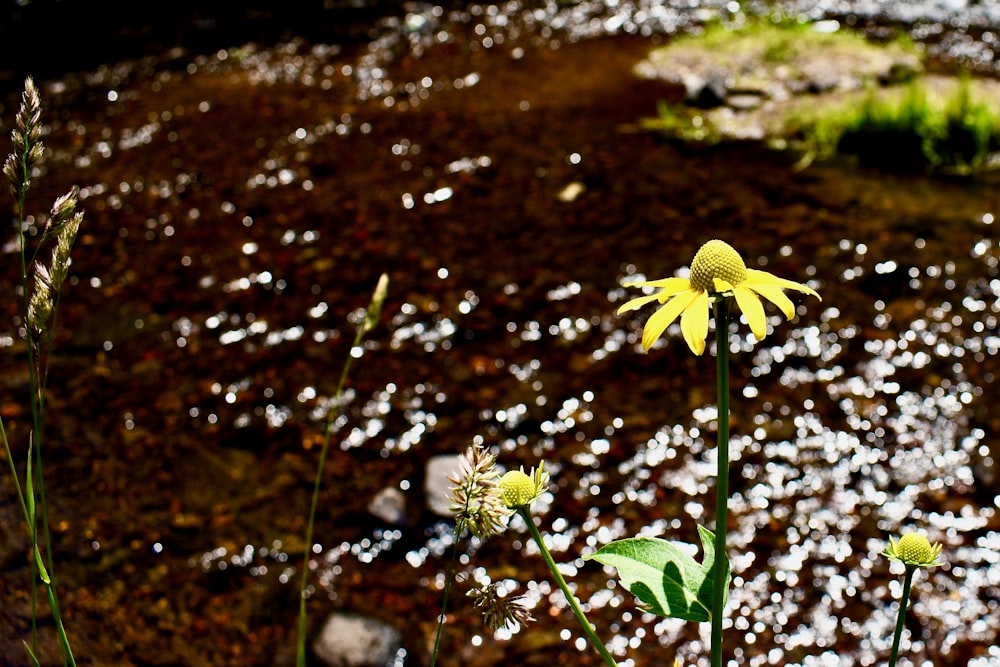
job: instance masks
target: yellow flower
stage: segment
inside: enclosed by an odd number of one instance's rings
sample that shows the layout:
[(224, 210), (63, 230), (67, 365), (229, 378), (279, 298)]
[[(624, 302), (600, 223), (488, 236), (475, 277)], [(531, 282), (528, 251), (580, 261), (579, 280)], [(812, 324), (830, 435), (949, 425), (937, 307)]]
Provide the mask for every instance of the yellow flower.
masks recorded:
[(932, 545), (924, 535), (916, 533), (906, 533), (897, 541), (890, 537), (888, 546), (883, 554), (892, 560), (897, 560), (907, 566), (922, 567), (928, 567), (941, 564), (937, 559), (942, 550), (942, 546), (939, 542)]
[(636, 309), (656, 300), (662, 305), (648, 320), (644, 328), (642, 345), (647, 352), (670, 324), (680, 316), (682, 333), (687, 344), (694, 353), (700, 355), (704, 352), (708, 330), (710, 301), (722, 297), (733, 296), (758, 340), (763, 339), (768, 331), (761, 296), (780, 308), (788, 320), (794, 316), (794, 305), (782, 290), (791, 289), (820, 298), (816, 291), (803, 284), (780, 278), (766, 271), (748, 269), (737, 251), (721, 240), (713, 240), (704, 244), (696, 254), (691, 264), (690, 278), (673, 277), (659, 280), (630, 282), (625, 286), (644, 286), (660, 288), (657, 293), (630, 300), (618, 309), (618, 314)]
[(542, 462), (537, 469), (533, 468), (530, 474), (524, 472), (523, 468), (505, 473), (499, 480), (499, 488), (504, 502), (510, 510), (529, 505), (537, 499), (546, 491), (550, 477), (544, 470), (544, 462)]

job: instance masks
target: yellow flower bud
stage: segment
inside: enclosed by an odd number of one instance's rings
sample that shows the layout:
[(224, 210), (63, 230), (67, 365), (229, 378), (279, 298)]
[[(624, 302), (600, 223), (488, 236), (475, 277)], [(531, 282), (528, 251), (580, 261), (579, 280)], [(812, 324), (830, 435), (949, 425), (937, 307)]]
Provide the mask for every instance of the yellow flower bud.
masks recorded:
[(941, 552), (943, 546), (939, 543), (931, 544), (924, 535), (916, 533), (906, 533), (897, 541), (890, 537), (890, 546), (885, 550), (884, 554), (891, 559), (899, 561), (908, 566), (928, 567), (939, 564), (937, 559)]
[(504, 474), (499, 480), (499, 484), (503, 500), (509, 508), (517, 508), (528, 504), (537, 497), (536, 485), (533, 479), (522, 470), (513, 470)]

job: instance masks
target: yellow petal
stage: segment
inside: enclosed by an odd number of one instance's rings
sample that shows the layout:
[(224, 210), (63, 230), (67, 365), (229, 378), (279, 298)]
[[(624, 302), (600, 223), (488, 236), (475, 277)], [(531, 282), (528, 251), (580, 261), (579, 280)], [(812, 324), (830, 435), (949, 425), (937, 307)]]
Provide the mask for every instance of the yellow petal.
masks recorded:
[(755, 336), (758, 340), (762, 340), (765, 336), (767, 331), (767, 326), (765, 312), (758, 296), (749, 288), (743, 285), (735, 287), (734, 293), (737, 303), (747, 320)]
[(762, 296), (781, 309), (787, 319), (792, 319), (795, 314), (794, 304), (784, 293), (781, 287), (768, 284), (744, 284), (744, 286)]
[(630, 300), (617, 309), (617, 314), (619, 315), (626, 312), (637, 309), (647, 304), (660, 298), (660, 294), (647, 295)]
[(732, 284), (725, 280), (720, 278), (714, 278), (715, 292), (720, 293), (725, 293), (732, 292), (734, 288)]
[(692, 302), (700, 294), (696, 291), (690, 290), (689, 292), (677, 295), (669, 300), (649, 318), (644, 328), (642, 343), (644, 350), (648, 351), (666, 329)]
[(709, 311), (709, 294), (704, 291), (695, 291), (695, 297), (684, 310), (681, 320), (681, 327), (684, 338), (691, 350), (699, 356), (704, 352), (708, 333)]
[(749, 286), (753, 285), (768, 284), (787, 289), (791, 289), (811, 295), (821, 299), (820, 295), (813, 289), (803, 284), (781, 278), (765, 271), (753, 269), (747, 269), (747, 276), (742, 284)]
[(624, 286), (628, 287), (639, 286), (660, 288), (658, 293), (663, 303), (669, 297), (683, 292), (690, 288), (690, 282), (689, 278), (673, 277), (649, 281), (625, 282)]

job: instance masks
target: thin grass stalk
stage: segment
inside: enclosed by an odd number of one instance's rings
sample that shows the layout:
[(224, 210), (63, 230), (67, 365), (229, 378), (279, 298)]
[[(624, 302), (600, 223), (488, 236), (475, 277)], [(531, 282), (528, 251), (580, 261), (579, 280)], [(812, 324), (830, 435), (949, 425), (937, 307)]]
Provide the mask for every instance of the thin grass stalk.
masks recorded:
[(16, 495), (24, 516), (26, 524), (29, 523), (29, 513), (25, 501), (25, 497), (20, 484), (19, 478), (6, 434), (2, 418), (0, 416), (0, 438), (8, 461), (15, 487)]
[(582, 627), (590, 643), (598, 652), (609, 667), (617, 667), (617, 663), (604, 644), (597, 635), (567, 584), (545, 543), (543, 537), (535, 524), (527, 506), (521, 506), (517, 511), (527, 525), (549, 569), (568, 602), (576, 618)]
[(305, 647), (307, 624), (306, 597), (309, 568), (309, 560), (312, 550), (314, 529), (319, 493), (335, 420), (341, 413), (341, 398), (354, 359), (353, 350), (361, 345), (364, 337), (375, 325), (379, 318), (388, 287), (388, 276), (384, 273), (380, 278), (368, 308), (361, 322), (357, 328), (355, 337), (344, 364), (334, 394), (334, 404), (328, 413), (320, 455), (315, 479), (307, 525), (305, 553), (303, 559), (299, 601), (299, 612), (297, 638), (297, 667), (306, 667), (306, 651)]
[[(42, 452), (44, 413), (44, 397), (47, 375), (41, 364), (42, 352), (41, 342), (33, 331), (29, 321), (29, 309), (30, 279), (28, 269), (37, 260), (38, 248), (34, 251), (29, 264), (24, 223), (24, 205), (27, 188), (27, 147), (22, 157), (22, 167), (25, 171), (25, 185), (17, 190), (17, 218), (23, 301), (23, 312), (29, 372), (29, 384), (32, 426), (30, 438), (26, 479), (26, 517), (28, 521), (33, 555), (31, 567), (33, 581), (38, 577), (45, 586), (64, 659), (64, 664), (76, 667), (75, 659), (60, 614), (54, 580), (52, 543), (48, 517), (44, 478), (44, 469)], [(33, 656), (38, 650), (37, 610), (38, 606), (35, 584), (31, 589), (31, 602), (32, 618), (31, 629)], [(39, 536), (40, 527), (45, 545), (45, 559), (42, 558)], [(46, 355), (46, 370), (49, 363)]]
[(35, 667), (41, 667), (39, 662), (34, 652), (29, 644), (22, 639), (22, 644), (30, 657), (31, 663)]
[(455, 577), (459, 550), (460, 536), (456, 534), (456, 537), (449, 568), (449, 573), (446, 579), (442, 603), (439, 616), (434, 645), (431, 658), (430, 667), (435, 667), (437, 658), (439, 654), (440, 644), (442, 636), (446, 613), (451, 587)]
[[(306, 667), (305, 644), (307, 620), (306, 607), (309, 561), (312, 551), (315, 517), (318, 505), (318, 499), (334, 423), (341, 412), (341, 403), (342, 393), (354, 358), (349, 350), (338, 381), (334, 395), (334, 405), (329, 411), (315, 479), (307, 525), (306, 540), (306, 550), (303, 560), (300, 591), (297, 648), (297, 667)], [(364, 334), (363, 329), (359, 327), (350, 350), (360, 345)]]
[[(31, 317), (32, 297), (29, 267), (35, 268), (41, 246), (46, 239), (44, 234), (29, 256), (25, 219), (25, 203), (34, 164), (42, 158), (43, 146), (40, 140), (39, 121), (41, 102), (32, 79), (25, 80), (25, 89), (13, 136), (15, 150), (4, 164), (3, 171), (10, 181), (16, 204), (16, 219), (23, 303), (23, 322), (28, 359), (31, 421), (24, 488), (22, 492), (2, 423), (0, 429), (15, 481), (18, 498), (27, 521), (32, 550), (31, 569), (31, 646), (26, 648), (33, 663), (37, 665), (38, 641), (38, 619), (37, 576), (45, 586), (65, 664), (75, 667), (75, 661), (59, 610), (56, 586), (52, 572), (53, 552), (46, 500), (42, 451), (44, 414), (44, 399), (52, 342), (50, 328), (36, 327)], [(52, 216), (70, 215), (76, 203), (75, 194), (58, 199)], [(47, 317), (52, 325), (58, 302), (57, 298), (49, 307)], [(65, 246), (62, 261), (67, 262), (72, 237)], [(40, 528), (45, 544), (45, 558), (40, 547)]]
[[(29, 370), (29, 385), (31, 396), (32, 429), (29, 438), (28, 466), (26, 471), (27, 515), (33, 553), (32, 566), (32, 581), (37, 576), (44, 584), (65, 664), (75, 667), (76, 663), (60, 612), (53, 567), (54, 561), (45, 487), (42, 449), (44, 417), (44, 397), (47, 384), (50, 354), (44, 354), (45, 363), (43, 367), (42, 342), (32, 330), (28, 316), (29, 283), (23, 222), (23, 193), (18, 200), (18, 218), (24, 301), (24, 321)], [(37, 653), (37, 598), (34, 584), (31, 591), (32, 625), (32, 646)], [(46, 554), (43, 560), (39, 537), (40, 528)], [(30, 264), (38, 260), (36, 250)], [(49, 333), (41, 333), (48, 339)], [(49, 338), (48, 347), (52, 344)]]
[(717, 449), (718, 466), (716, 492), (715, 541), (715, 559), (713, 565), (713, 579), (711, 625), (711, 667), (719, 667), (723, 664), (722, 645), (722, 634), (726, 587), (726, 548), (728, 513), (729, 457), (729, 321), (730, 297), (719, 297), (715, 303), (717, 374), (718, 434)]
[[(34, 438), (40, 433), (40, 418), (37, 400), (37, 380), (33, 339), (28, 317), (29, 291), (29, 280), (27, 250), (24, 225), (24, 210), (30, 175), (29, 154), (31, 148), (26, 141), (23, 149), (17, 157), (19, 164), (19, 173), (24, 175), (19, 186), (14, 189), (16, 204), (16, 219), (23, 309), (22, 314), (28, 358), (31, 417), (32, 429), (29, 437)], [(37, 622), (37, 600), (35, 579), (38, 572), (36, 568), (37, 530), (33, 509), (35, 504), (34, 487), (31, 480), (30, 450), (25, 489), (27, 495), (25, 513), (33, 552), (30, 567), (32, 585), (30, 593), (32, 657), (38, 651)]]

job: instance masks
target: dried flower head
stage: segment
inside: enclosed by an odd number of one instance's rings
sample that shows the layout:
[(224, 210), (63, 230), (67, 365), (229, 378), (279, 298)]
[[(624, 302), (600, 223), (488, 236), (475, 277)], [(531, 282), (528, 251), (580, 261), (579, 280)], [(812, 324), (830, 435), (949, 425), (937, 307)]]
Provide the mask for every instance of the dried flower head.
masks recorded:
[(485, 624), (493, 631), (525, 625), (534, 620), (530, 613), (523, 603), (523, 596), (511, 597), (501, 597), (498, 584), (490, 583), (471, 590), (467, 594), (473, 601), (474, 606), (482, 610)]
[(370, 331), (377, 325), (381, 315), (382, 308), (388, 292), (389, 276), (383, 272), (380, 277), (372, 296), (369, 306), (366, 311), (365, 316), (360, 328), (362, 334), (366, 334)]
[(937, 560), (942, 550), (942, 546), (939, 542), (932, 545), (924, 535), (912, 532), (904, 534), (897, 542), (890, 536), (888, 548), (882, 554), (893, 560), (899, 561), (907, 566), (918, 567), (929, 567), (942, 564)]
[(549, 476), (544, 470), (544, 461), (537, 469), (533, 468), (530, 474), (525, 473), (523, 469), (509, 471), (500, 478), (499, 484), (504, 502), (508, 508), (514, 509), (529, 505), (544, 493), (548, 486)]
[(498, 482), (499, 473), (496, 467), (496, 458), (480, 445), (473, 445), (460, 458), (460, 471), (448, 479), (453, 485), (450, 496), (451, 510), (455, 515), (457, 534), (461, 535), (467, 530), (479, 538), (486, 538), (501, 532), (511, 512), (504, 502)]
[(28, 324), (34, 332), (42, 332), (46, 329), (54, 308), (55, 298), (52, 287), (52, 282), (48, 268), (40, 262), (36, 262), (34, 266), (34, 276), (33, 289), (28, 304)]
[(77, 191), (74, 187), (69, 193), (57, 199), (54, 204), (42, 240), (54, 238), (55, 242), (48, 267), (36, 260), (34, 266), (33, 290), (28, 305), (28, 323), (35, 331), (42, 332), (47, 328), (63, 283), (67, 276), (71, 262), (70, 253), (83, 219), (83, 213), (74, 211), (77, 201)]
[(9, 182), (16, 198), (21, 199), (30, 182), (30, 178), (35, 166), (41, 159), (44, 149), (41, 139), (42, 130), (40, 122), (41, 106), (40, 96), (31, 77), (26, 79), (21, 106), (15, 121), (16, 125), (11, 135), (14, 149), (4, 162), (3, 171)]
[(656, 300), (662, 305), (648, 320), (644, 328), (642, 346), (647, 352), (673, 321), (680, 317), (682, 334), (691, 350), (700, 356), (704, 351), (708, 334), (709, 306), (712, 299), (732, 295), (758, 340), (763, 339), (768, 329), (761, 296), (780, 308), (788, 320), (794, 316), (794, 305), (784, 293), (784, 289), (796, 290), (819, 298), (819, 294), (806, 285), (781, 278), (765, 271), (748, 269), (738, 252), (728, 244), (720, 240), (713, 240), (704, 244), (695, 255), (690, 267), (690, 278), (674, 277), (659, 280), (630, 282), (625, 286), (644, 286), (660, 288), (658, 292), (630, 300), (618, 309), (619, 314), (636, 309)]

